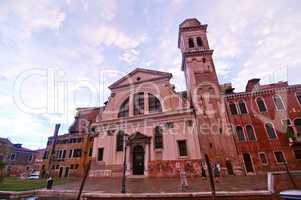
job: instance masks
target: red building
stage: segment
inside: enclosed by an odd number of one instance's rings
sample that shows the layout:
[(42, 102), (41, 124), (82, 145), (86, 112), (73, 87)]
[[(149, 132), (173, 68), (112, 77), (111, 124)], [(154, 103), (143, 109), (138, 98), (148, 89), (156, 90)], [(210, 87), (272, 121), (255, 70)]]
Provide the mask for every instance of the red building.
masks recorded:
[(260, 79), (252, 79), (248, 81), (245, 92), (234, 93), (231, 87), (226, 90), (225, 99), (230, 120), (234, 130), (236, 145), (241, 157), (246, 174), (252, 174), (285, 169), (283, 162), (284, 160), (288, 165), (289, 169), (301, 169), (301, 150), (300, 146), (301, 138), (301, 85), (290, 85), (286, 82), (280, 82), (272, 84), (260, 85)]

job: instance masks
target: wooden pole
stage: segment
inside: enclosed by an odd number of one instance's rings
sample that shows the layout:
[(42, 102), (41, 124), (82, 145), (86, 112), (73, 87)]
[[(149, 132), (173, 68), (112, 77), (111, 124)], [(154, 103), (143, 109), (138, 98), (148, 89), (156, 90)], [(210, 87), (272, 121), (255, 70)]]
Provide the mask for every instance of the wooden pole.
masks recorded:
[(286, 171), (293, 186), (293, 189), (298, 189), (297, 185), (294, 180), (290, 172), (286, 162), (284, 160), (284, 164), (286, 168)]
[(91, 164), (91, 160), (89, 160), (86, 171), (85, 170), (85, 174), (82, 180), (79, 192), (77, 198), (77, 200), (81, 200), (80, 199), (82, 192), (83, 189), (87, 178), (88, 176)]
[(55, 124), (55, 129), (53, 137), (52, 146), (52, 147), (49, 153), (50, 153), (48, 160), (48, 177), (50, 177), (54, 176), (54, 172), (53, 174), (52, 171), (51, 166), (54, 159), (55, 149), (58, 135), (60, 127), (60, 124)]
[(206, 164), (208, 168), (209, 179), (210, 181), (210, 186), (212, 194), (212, 199), (215, 200), (216, 198), (216, 194), (214, 180), (212, 172), (212, 169), (211, 164), (209, 158), (207, 154), (205, 154), (205, 158)]

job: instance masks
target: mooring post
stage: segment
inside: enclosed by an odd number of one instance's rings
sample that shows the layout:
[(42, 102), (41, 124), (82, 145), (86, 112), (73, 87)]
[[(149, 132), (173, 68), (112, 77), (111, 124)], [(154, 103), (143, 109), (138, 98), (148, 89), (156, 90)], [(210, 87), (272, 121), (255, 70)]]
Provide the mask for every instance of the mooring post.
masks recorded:
[(85, 174), (82, 180), (79, 192), (77, 198), (77, 200), (81, 200), (80, 199), (82, 192), (83, 189), (87, 178), (88, 176), (91, 164), (91, 160), (89, 160), (86, 171), (85, 170)]
[(216, 194), (214, 180), (212, 172), (212, 169), (211, 164), (209, 158), (207, 154), (205, 154), (205, 159), (208, 169), (209, 178), (210, 182), (210, 186), (212, 194), (212, 199), (215, 200), (216, 198)]

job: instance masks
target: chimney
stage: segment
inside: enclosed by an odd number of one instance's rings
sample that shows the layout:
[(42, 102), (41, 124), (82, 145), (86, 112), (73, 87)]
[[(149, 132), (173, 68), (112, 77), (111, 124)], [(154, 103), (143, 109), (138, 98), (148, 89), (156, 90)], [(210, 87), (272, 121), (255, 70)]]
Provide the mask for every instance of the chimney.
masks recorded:
[(13, 145), (15, 146), (15, 147), (19, 149), (20, 148), (22, 148), (22, 144), (18, 143)]
[(56, 124), (55, 126), (54, 137), (57, 137), (59, 132), (60, 124)]

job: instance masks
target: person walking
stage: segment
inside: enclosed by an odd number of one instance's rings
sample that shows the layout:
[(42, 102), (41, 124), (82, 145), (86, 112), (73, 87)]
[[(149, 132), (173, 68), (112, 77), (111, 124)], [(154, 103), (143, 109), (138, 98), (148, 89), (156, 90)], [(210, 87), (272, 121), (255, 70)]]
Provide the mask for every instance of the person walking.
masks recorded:
[(213, 170), (215, 178), (215, 180), (218, 184), (219, 181), (220, 173), (220, 167), (218, 165), (220, 164), (215, 164)]
[(184, 192), (184, 190), (187, 186), (188, 188), (187, 176), (186, 172), (183, 166), (180, 170), (180, 181), (181, 191)]
[(201, 169), (201, 176), (203, 180), (207, 180), (206, 179), (207, 175), (206, 177), (206, 172), (202, 164)]

